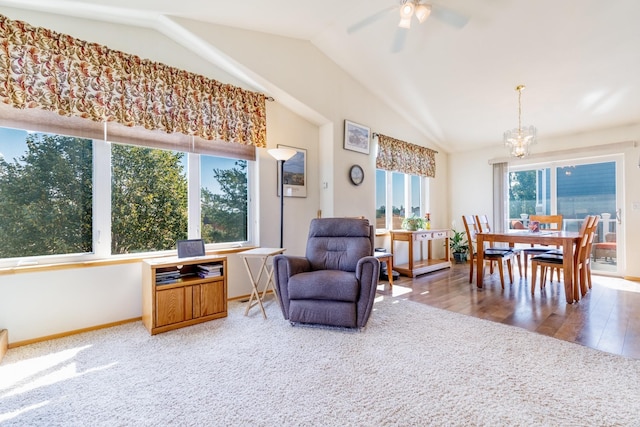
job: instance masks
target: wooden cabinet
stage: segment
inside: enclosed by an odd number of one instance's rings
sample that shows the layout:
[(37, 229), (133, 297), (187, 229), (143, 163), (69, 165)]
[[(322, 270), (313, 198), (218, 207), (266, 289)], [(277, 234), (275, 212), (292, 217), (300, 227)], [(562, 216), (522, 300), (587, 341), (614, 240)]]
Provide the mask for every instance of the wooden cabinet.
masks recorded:
[[(397, 258), (394, 256), (394, 270), (401, 274), (411, 277), (437, 270), (451, 267), (449, 252), (449, 234), (450, 230), (421, 230), (417, 231), (397, 230), (391, 230), (391, 251), (394, 255), (395, 247), (396, 242), (406, 242), (408, 245), (408, 263), (404, 264), (397, 264)], [(445, 257), (441, 259), (433, 258), (432, 253), (432, 244), (435, 240), (444, 243), (444, 249)], [(420, 252), (420, 259), (416, 261), (415, 256), (416, 249)], [(427, 248), (427, 258), (424, 257), (424, 242), (426, 242)]]
[(174, 257), (143, 260), (142, 265), (143, 270), (142, 299), (143, 303), (142, 312), (143, 323), (151, 334), (155, 334), (227, 316), (227, 259), (223, 256), (212, 256), (208, 257), (186, 258), (181, 259)]

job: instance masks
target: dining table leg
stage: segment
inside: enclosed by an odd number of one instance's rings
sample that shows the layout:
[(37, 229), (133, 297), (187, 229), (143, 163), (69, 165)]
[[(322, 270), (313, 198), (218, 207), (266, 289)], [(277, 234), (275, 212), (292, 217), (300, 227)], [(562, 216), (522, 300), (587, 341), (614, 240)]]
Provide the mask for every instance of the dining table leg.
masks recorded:
[(477, 235), (476, 238), (477, 243), (476, 258), (476, 284), (479, 289), (483, 287), (484, 257), (484, 243), (482, 235)]

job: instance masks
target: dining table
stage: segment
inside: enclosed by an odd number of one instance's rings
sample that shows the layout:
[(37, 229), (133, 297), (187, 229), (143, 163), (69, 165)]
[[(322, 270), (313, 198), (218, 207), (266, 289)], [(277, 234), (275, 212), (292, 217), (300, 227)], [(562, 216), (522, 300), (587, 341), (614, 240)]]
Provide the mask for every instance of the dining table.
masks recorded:
[(476, 233), (477, 254), (476, 261), (477, 265), (476, 274), (476, 283), (478, 288), (483, 288), (483, 271), (485, 242), (492, 246), (499, 242), (506, 243), (512, 248), (517, 244), (529, 244), (549, 246), (551, 251), (556, 246), (561, 247), (563, 252), (563, 279), (567, 304), (571, 304), (580, 299), (580, 293), (579, 286), (574, 277), (575, 261), (575, 248), (580, 241), (581, 236), (579, 232), (551, 230), (543, 230), (535, 232), (527, 230), (510, 230), (503, 232), (480, 232)]

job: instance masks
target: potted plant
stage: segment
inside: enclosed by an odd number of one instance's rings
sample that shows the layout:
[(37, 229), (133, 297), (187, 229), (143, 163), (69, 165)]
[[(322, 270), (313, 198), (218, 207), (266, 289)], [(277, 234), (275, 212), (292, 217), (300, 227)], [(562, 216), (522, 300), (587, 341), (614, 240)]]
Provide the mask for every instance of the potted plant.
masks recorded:
[(413, 215), (413, 216), (405, 218), (404, 219), (401, 226), (404, 230), (413, 231), (420, 230), (425, 228), (425, 221), (423, 218)]
[(456, 231), (454, 228), (450, 237), (449, 242), (450, 249), (454, 257), (455, 263), (462, 263), (466, 262), (468, 253), (469, 247), (466, 237), (466, 233), (464, 232)]

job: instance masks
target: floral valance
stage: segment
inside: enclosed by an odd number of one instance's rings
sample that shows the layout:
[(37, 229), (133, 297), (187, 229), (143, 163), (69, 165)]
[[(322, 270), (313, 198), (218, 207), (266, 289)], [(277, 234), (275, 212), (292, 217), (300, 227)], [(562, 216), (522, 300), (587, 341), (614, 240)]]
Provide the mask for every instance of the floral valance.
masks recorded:
[(40, 27), (34, 27), (22, 21), (14, 21), (0, 15), (0, 101), (18, 109), (33, 108), (56, 112), (61, 115), (86, 118), (98, 122), (115, 122), (127, 126), (141, 126), (147, 129), (188, 135), (204, 139), (238, 143), (261, 147), (266, 147), (266, 119), (265, 96), (192, 73), (84, 41)]
[(376, 162), (376, 167), (380, 169), (427, 177), (435, 177), (436, 168), (435, 155), (437, 152), (428, 148), (416, 145), (387, 136), (378, 134), (378, 152)]

